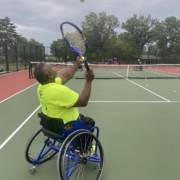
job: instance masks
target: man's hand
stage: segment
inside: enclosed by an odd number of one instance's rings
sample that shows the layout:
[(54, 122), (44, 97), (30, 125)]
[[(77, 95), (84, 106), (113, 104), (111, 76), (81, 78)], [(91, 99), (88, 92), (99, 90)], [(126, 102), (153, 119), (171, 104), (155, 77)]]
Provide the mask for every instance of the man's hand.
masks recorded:
[(79, 56), (76, 58), (76, 62), (74, 62), (78, 64), (78, 68), (81, 64), (82, 65), (83, 62), (82, 62), (80, 57)]
[(94, 77), (94, 75), (93, 70), (89, 69), (90, 70), (86, 72), (85, 75), (86, 81), (90, 82), (93, 81)]
[(78, 100), (77, 101), (73, 106), (74, 107), (83, 107), (87, 106), (90, 96), (91, 92), (91, 85), (94, 78), (94, 74), (92, 69), (89, 69), (89, 71), (85, 73), (85, 77), (86, 79), (84, 88), (82, 92), (79, 96)]

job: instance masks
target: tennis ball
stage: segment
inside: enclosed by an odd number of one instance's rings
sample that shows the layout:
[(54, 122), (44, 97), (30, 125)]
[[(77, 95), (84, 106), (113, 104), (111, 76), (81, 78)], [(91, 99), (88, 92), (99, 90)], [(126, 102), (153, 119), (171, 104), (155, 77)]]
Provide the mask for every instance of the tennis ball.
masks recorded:
[(82, 56), (81, 55), (81, 60), (79, 60), (83, 63), (85, 58)]
[(94, 144), (91, 148), (91, 154), (93, 155), (95, 152), (96, 146)]
[(147, 84), (146, 86), (148, 86)]
[(80, 2), (84, 2), (86, 0), (79, 0)]
[(176, 91), (172, 91), (175, 93), (176, 93)]

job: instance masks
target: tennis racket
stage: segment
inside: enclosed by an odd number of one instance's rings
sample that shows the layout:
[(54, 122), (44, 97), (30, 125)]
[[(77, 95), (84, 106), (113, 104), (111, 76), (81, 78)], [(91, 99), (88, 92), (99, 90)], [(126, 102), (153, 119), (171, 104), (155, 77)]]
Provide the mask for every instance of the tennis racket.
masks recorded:
[(77, 26), (70, 22), (64, 22), (60, 25), (60, 29), (63, 37), (65, 41), (68, 45), (81, 59), (85, 66), (87, 71), (89, 71), (89, 67), (87, 62), (86, 59), (86, 54), (88, 46), (87, 45), (86, 39), (83, 35), (82, 32)]

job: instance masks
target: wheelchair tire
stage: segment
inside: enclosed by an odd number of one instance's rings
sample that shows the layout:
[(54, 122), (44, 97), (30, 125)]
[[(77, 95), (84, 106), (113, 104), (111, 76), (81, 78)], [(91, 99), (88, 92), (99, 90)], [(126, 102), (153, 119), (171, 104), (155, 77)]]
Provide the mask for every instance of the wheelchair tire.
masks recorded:
[(99, 140), (98, 139), (92, 132), (84, 130), (78, 130), (68, 136), (63, 143), (61, 147), (58, 155), (57, 164), (57, 170), (59, 178), (59, 179), (64, 180), (74, 179), (83, 180), (100, 180), (101, 177), (103, 172), (104, 166), (104, 154), (102, 146)]
[[(46, 137), (42, 131), (42, 127), (40, 127), (30, 138), (27, 143), (27, 145), (25, 151), (25, 158), (30, 164), (34, 163), (32, 162), (37, 159), (45, 143), (45, 142), (48, 138), (47, 135)], [(58, 153), (52, 149), (41, 159), (36, 163), (39, 164), (40, 164), (50, 159)], [(45, 149), (43, 150), (47, 150), (49, 148), (48, 144), (53, 142), (56, 143), (56, 146), (60, 146), (60, 143), (57, 141), (51, 138), (49, 138), (49, 139), (46, 143)]]

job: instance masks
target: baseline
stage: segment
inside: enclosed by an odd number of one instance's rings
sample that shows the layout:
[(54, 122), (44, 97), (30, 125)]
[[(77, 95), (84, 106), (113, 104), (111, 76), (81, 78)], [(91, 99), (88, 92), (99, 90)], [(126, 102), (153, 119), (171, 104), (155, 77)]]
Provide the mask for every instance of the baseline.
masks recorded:
[(0, 150), (5, 146), (16, 133), (24, 126), (27, 121), (28, 123), (28, 121), (36, 112), (41, 106), (38, 106), (26, 119), (22, 124), (21, 122), (21, 125), (7, 138), (0, 146)]

